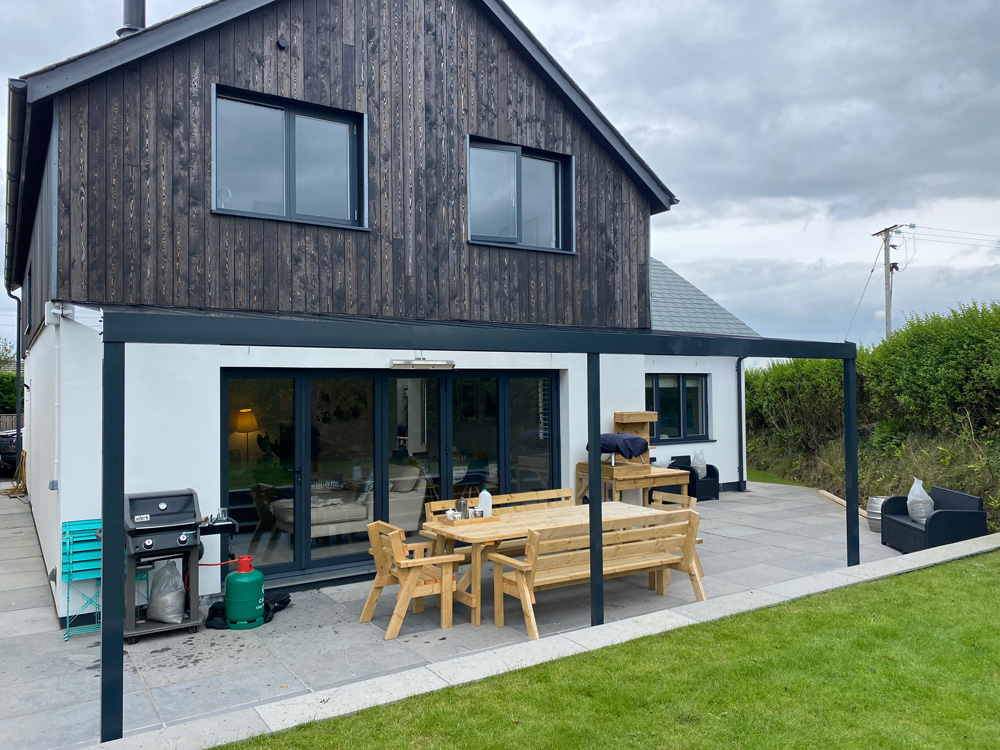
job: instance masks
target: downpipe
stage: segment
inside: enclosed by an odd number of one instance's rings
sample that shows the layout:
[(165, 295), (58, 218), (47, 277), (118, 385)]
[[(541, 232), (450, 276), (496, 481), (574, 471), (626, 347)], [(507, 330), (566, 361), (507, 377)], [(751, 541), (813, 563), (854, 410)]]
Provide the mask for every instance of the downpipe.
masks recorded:
[(22, 313), (21, 299), (12, 293), (8, 287), (7, 294), (16, 304), (16, 349), (15, 353), (16, 363), (16, 379), (15, 402), (16, 426), (16, 452), (19, 464), (22, 459), (22, 401), (23, 397), (22, 368), (22, 325), (21, 321)]

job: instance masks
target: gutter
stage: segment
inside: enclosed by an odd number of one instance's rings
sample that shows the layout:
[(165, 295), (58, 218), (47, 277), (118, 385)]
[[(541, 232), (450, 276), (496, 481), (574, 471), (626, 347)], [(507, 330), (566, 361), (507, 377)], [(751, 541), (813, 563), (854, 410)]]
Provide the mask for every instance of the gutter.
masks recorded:
[(744, 439), (745, 424), (744, 405), (744, 388), (742, 376), (742, 364), (746, 356), (741, 356), (736, 359), (735, 371), (736, 370), (738, 443), (738, 483), (740, 492), (745, 492), (747, 483), (746, 481), (744, 461), (745, 456)]
[(9, 293), (14, 287), (14, 272), (17, 223), (20, 201), (20, 189), (27, 106), (27, 97), (28, 83), (22, 79), (10, 79), (8, 83), (8, 131), (7, 154), (6, 219), (5, 286)]

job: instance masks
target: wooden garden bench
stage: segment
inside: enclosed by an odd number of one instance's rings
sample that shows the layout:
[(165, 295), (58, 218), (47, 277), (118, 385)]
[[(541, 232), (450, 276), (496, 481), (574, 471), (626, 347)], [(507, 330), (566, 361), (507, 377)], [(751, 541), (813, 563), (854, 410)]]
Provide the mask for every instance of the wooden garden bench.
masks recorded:
[[(676, 570), (688, 574), (698, 602), (706, 600), (699, 568), (694, 562), (699, 515), (691, 509), (659, 511), (623, 520), (607, 519), (602, 524), (604, 569), (604, 577), (608, 578), (650, 572), (650, 588), (663, 595), (669, 582), (669, 570)], [(530, 531), (523, 561), (495, 551), (486, 556), (494, 563), (495, 622), (498, 627), (504, 626), (504, 594), (520, 600), (530, 640), (539, 638), (533, 607), (535, 591), (588, 582), (590, 578), (589, 524), (574, 524)]]
[(371, 547), (369, 551), (375, 559), (377, 572), (359, 622), (370, 622), (384, 586), (398, 583), (400, 587), (395, 607), (384, 639), (389, 640), (397, 637), (411, 599), (414, 603), (414, 612), (423, 610), (423, 596), (440, 595), (441, 629), (451, 628), (453, 595), (456, 587), (455, 567), (465, 559), (463, 554), (427, 556), (433, 543), (404, 543), (405, 530), (377, 520), (367, 526)]

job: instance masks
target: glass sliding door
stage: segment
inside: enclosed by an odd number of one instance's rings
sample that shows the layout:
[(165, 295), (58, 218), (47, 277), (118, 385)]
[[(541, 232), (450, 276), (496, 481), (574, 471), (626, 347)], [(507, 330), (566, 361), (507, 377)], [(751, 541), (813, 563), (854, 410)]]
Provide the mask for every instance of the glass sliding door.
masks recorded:
[(227, 480), (229, 513), (240, 525), (241, 532), (232, 539), (231, 550), (236, 555), (252, 555), (256, 565), (267, 566), (287, 564), (294, 561), (294, 536), (298, 528), (296, 521), (295, 475), (296, 459), (295, 379), (289, 378), (233, 378), (228, 381), (227, 421), (228, 425), (228, 465)]
[(499, 480), (499, 390), (497, 378), (467, 378), (455, 377), (452, 382), (452, 435), (453, 497), (476, 497), (485, 488), (495, 495), (500, 491)]
[(516, 378), (512, 376), (509, 381), (510, 421), (511, 492), (517, 493), (552, 489), (552, 440), (551, 377)]
[(423, 517), (424, 502), (440, 498), (440, 397), (441, 379), (434, 377), (389, 377), (388, 382), (388, 411), (387, 453), (389, 457), (388, 474), (388, 522), (409, 532), (417, 532)]
[(375, 519), (375, 391), (373, 378), (313, 377), (309, 384), (309, 446), (308, 527), (310, 531), (310, 559), (314, 561), (350, 554), (366, 554), (369, 545), (366, 526)]

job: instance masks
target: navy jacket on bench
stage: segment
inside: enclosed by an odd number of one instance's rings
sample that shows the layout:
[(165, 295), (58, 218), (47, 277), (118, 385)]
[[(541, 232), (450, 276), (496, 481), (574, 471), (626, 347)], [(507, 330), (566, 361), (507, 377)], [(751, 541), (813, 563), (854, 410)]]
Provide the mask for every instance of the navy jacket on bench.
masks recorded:
[(920, 524), (910, 519), (907, 509), (907, 498), (903, 496), (894, 496), (885, 500), (881, 508), (881, 542), (906, 554), (907, 553), (987, 535), (987, 521), (982, 498), (934, 486), (929, 493), (934, 501), (934, 510), (927, 519), (926, 524)]

